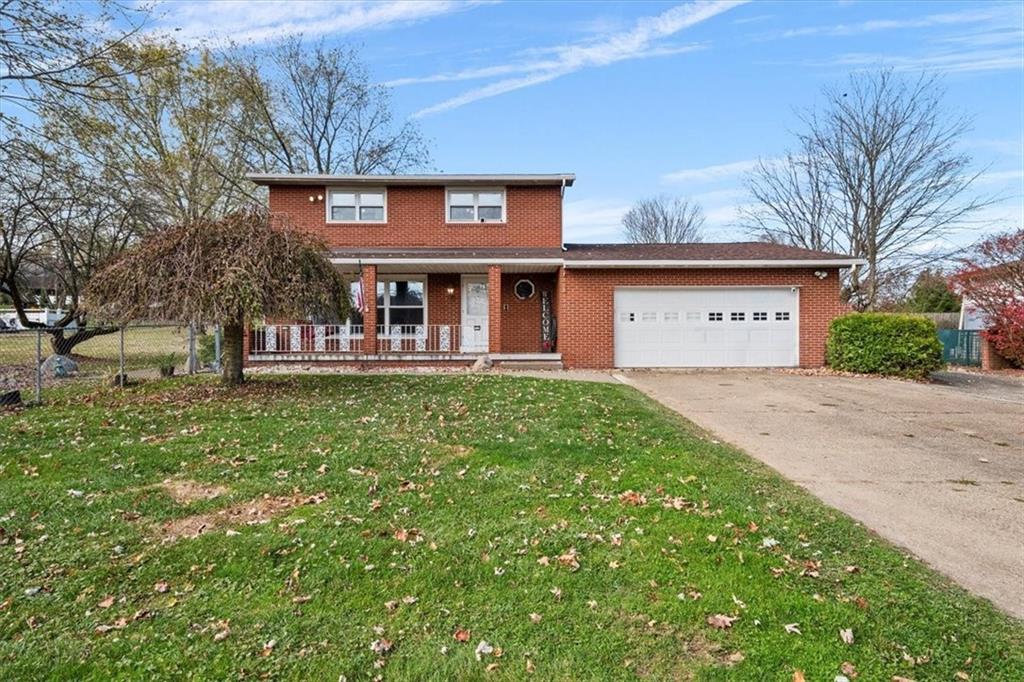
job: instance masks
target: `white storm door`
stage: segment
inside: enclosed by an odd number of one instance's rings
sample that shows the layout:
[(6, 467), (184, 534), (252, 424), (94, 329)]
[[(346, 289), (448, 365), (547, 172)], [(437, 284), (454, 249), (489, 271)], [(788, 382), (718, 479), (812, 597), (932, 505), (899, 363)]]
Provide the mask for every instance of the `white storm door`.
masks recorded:
[(473, 276), (463, 275), (461, 283), (461, 327), (460, 331), (461, 345), (461, 352), (468, 353), (480, 353), (488, 351), (489, 298), (487, 276)]

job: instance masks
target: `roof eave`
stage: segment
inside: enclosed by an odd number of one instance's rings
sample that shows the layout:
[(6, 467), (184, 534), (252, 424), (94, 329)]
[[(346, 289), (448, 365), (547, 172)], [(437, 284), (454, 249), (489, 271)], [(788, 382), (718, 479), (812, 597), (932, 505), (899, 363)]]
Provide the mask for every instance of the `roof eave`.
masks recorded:
[(611, 259), (601, 260), (573, 259), (565, 259), (564, 268), (596, 269), (663, 268), (694, 269), (754, 268), (843, 268), (867, 265), (867, 260), (854, 258), (830, 259), (763, 259), (729, 260), (722, 259), (708, 260), (674, 259)]
[(316, 185), (375, 185), (379, 186), (416, 185), (433, 185), (440, 186), (463, 185), (512, 185), (535, 186), (542, 185), (572, 187), (576, 176), (570, 173), (548, 174), (488, 174), (380, 175), (316, 175), (247, 173), (246, 178), (258, 185), (301, 185), (305, 186)]

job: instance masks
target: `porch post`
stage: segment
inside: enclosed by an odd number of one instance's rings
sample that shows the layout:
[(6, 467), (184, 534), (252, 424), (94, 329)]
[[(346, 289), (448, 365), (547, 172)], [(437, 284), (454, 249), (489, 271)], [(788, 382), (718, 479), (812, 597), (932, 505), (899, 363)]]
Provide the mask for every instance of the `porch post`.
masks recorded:
[(502, 332), (501, 322), (502, 310), (502, 300), (501, 281), (502, 269), (500, 265), (488, 265), (488, 272), (488, 319), (488, 351), (493, 354), (501, 352), (502, 342), (501, 336)]
[(377, 354), (376, 288), (377, 280), (377, 265), (363, 265), (361, 273), (364, 307), (363, 316), (364, 323), (363, 348), (363, 354)]

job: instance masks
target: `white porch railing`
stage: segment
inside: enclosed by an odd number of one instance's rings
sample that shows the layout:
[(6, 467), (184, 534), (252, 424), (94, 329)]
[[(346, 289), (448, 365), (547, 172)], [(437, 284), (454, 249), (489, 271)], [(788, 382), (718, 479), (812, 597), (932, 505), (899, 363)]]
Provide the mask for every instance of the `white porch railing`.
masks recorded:
[(389, 326), (379, 325), (377, 329), (377, 354), (409, 354), (414, 353), (447, 354), (462, 352), (462, 333), (459, 325), (395, 325)]
[(327, 325), (309, 324), (273, 324), (253, 329), (250, 335), (250, 354), (270, 354), (363, 353), (363, 326), (331, 324)]
[(362, 354), (393, 355), (424, 354), (467, 354), (488, 352), (486, 325), (407, 325), (377, 326), (377, 339), (375, 349), (365, 345), (362, 326), (303, 324), (268, 324), (250, 331), (249, 355), (303, 355)]

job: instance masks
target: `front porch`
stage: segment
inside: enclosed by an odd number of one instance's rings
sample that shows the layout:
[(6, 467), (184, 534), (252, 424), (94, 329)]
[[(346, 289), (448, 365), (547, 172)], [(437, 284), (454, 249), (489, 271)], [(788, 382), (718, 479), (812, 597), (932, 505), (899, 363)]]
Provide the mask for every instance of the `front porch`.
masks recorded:
[(351, 272), (354, 313), (344, 322), (325, 323), (318, 321), (275, 321), (249, 330), (246, 340), (246, 361), (252, 363), (287, 362), (471, 364), (484, 355), (496, 363), (541, 363), (560, 364), (556, 335), (557, 272), (523, 271), (521, 267), (510, 267), (511, 273), (498, 264), (453, 267), (435, 263), (361, 264)]

